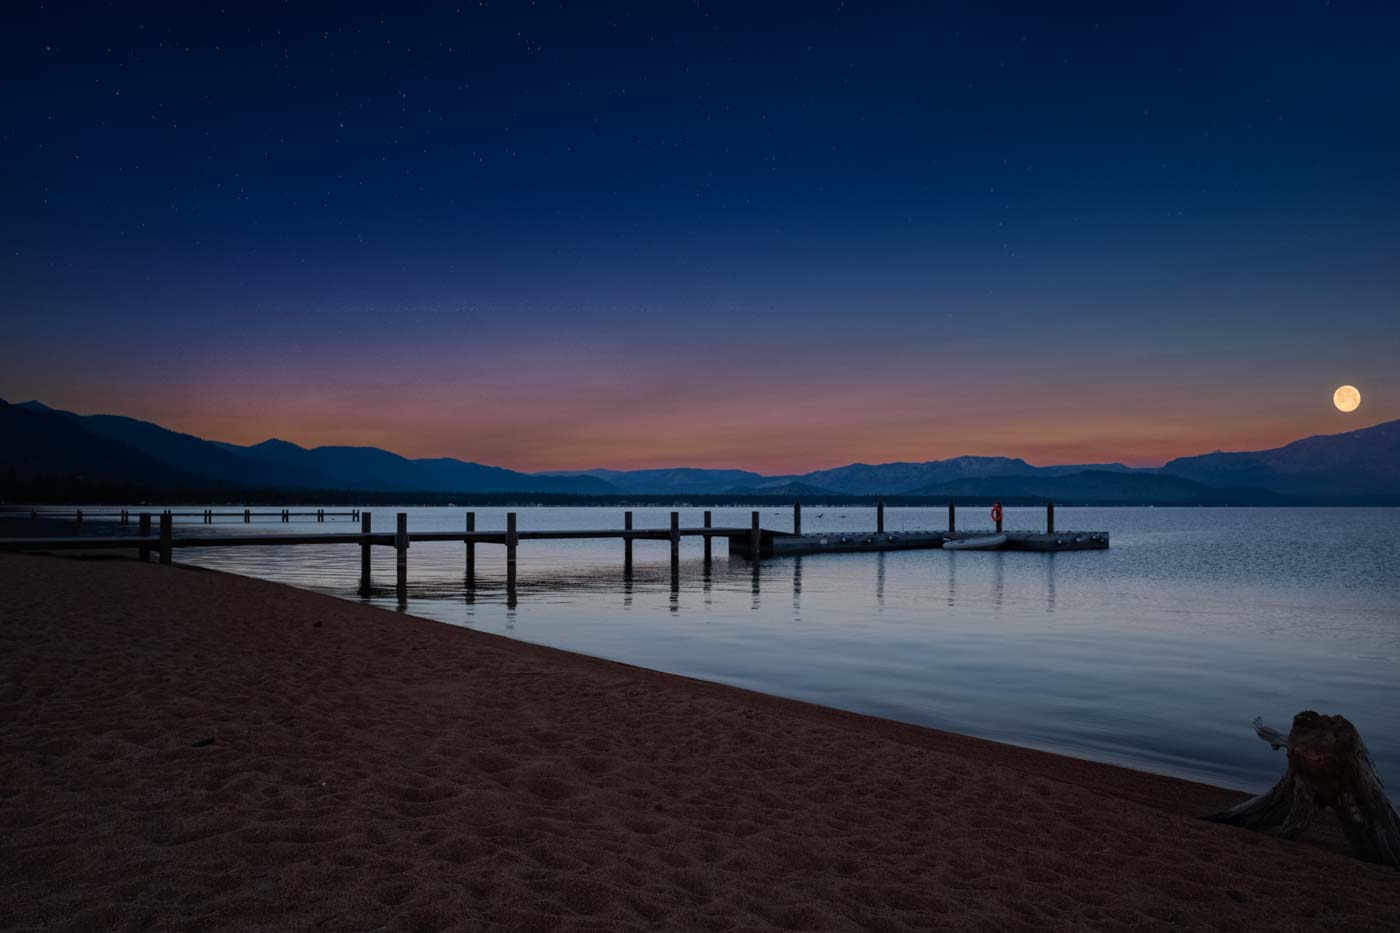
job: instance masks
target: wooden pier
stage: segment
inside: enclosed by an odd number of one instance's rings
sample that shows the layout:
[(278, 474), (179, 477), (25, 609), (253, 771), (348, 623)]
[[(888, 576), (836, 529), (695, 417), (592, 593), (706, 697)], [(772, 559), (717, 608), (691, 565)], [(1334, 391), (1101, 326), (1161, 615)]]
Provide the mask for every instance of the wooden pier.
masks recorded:
[[(681, 539), (691, 536), (703, 539), (705, 564), (712, 562), (714, 538), (726, 538), (729, 555), (757, 563), (766, 558), (828, 553), (942, 548), (948, 542), (986, 536), (989, 531), (957, 531), (955, 507), (948, 505), (948, 530), (886, 532), (882, 502), (876, 507), (876, 531), (802, 534), (801, 504), (793, 506), (793, 532), (761, 528), (760, 511), (752, 511), (749, 527), (714, 527), (711, 512), (704, 512), (702, 526), (681, 526), (679, 511), (672, 511), (668, 528), (635, 528), (631, 510), (623, 513), (622, 528), (594, 529), (519, 530), (515, 511), (506, 514), (506, 529), (495, 531), (477, 530), (475, 512), (466, 511), (463, 531), (410, 532), (407, 513), (397, 512), (394, 532), (373, 532), (371, 512), (359, 510), (339, 513), (278, 511), (258, 514), (278, 516), (285, 523), (290, 515), (315, 516), (319, 523), (332, 513), (360, 520), (360, 531), (340, 533), (173, 535), (173, 525), (177, 515), (201, 517), (209, 525), (216, 512), (121, 512), (88, 513), (88, 517), (119, 517), (123, 526), (136, 518), (140, 531), (137, 535), (85, 535), (0, 538), (0, 550), (55, 551), (132, 550), (144, 561), (155, 551), (161, 564), (172, 564), (174, 550), (191, 548), (266, 547), (350, 544), (360, 547), (360, 593), (372, 593), (371, 549), (377, 545), (395, 548), (395, 586), (401, 601), (406, 599), (409, 549), (414, 542), (462, 543), (465, 547), (464, 577), (468, 590), (476, 586), (475, 558), (477, 545), (499, 545), (506, 550), (506, 588), (512, 595), (516, 589), (518, 548), (521, 541), (616, 539), (622, 541), (624, 573), (631, 575), (635, 540), (669, 541), (673, 586), (678, 577)], [(1000, 550), (1043, 552), (1108, 549), (1108, 532), (1056, 532), (1053, 503), (1046, 508), (1046, 531), (1007, 531)], [(254, 513), (248, 510), (216, 514), (243, 517), (246, 523)], [(75, 514), (76, 524), (81, 527), (83, 512)], [(152, 517), (158, 521), (157, 531), (152, 533)], [(1002, 532), (999, 516), (994, 531)]]

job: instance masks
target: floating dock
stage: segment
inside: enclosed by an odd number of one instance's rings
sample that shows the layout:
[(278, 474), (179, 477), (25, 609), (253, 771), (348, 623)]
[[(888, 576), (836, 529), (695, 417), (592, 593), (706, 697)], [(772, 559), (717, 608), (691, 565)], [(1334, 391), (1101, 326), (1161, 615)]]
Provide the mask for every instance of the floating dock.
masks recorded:
[[(762, 539), (760, 558), (796, 556), (812, 554), (923, 549), (940, 549), (949, 541), (986, 537), (991, 532), (981, 530), (960, 532), (936, 531), (804, 534), (766, 533)], [(1006, 542), (996, 550), (1046, 552), (1108, 549), (1110, 541), (1108, 532), (1069, 531), (1054, 533), (1026, 531), (1006, 531)], [(752, 560), (751, 536), (729, 536), (729, 553), (733, 556)]]

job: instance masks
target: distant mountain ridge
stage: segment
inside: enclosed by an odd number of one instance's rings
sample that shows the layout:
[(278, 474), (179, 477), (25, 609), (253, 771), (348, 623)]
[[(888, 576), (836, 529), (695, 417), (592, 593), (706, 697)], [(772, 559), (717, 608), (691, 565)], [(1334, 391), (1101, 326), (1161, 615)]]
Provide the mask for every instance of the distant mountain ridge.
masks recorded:
[(1260, 489), (1235, 487), (1219, 488), (1176, 476), (1154, 472), (1131, 472), (1096, 470), (1086, 470), (1067, 474), (970, 477), (921, 488), (912, 495), (953, 499), (1000, 497), (1010, 499), (1038, 498), (1066, 502), (1093, 502), (1108, 505), (1158, 504), (1165, 505), (1253, 505), (1286, 504), (1286, 497)]
[(535, 475), (556, 477), (587, 476), (599, 479), (616, 489), (631, 493), (660, 494), (707, 494), (726, 488), (762, 483), (766, 478), (758, 473), (735, 469), (663, 468), (628, 471), (597, 469), (582, 471), (551, 471)]
[(1400, 421), (1392, 421), (1340, 434), (1308, 437), (1274, 449), (1249, 452), (1220, 452), (1174, 459), (1163, 466), (1161, 471), (1211, 485), (1250, 485), (1289, 495), (1302, 496), (1335, 495), (1392, 495), (1400, 493)]
[(1308, 502), (1400, 502), (1400, 420), (1340, 434), (1310, 437), (1267, 451), (1213, 453), (1176, 459), (1157, 469), (1127, 467), (1121, 463), (1035, 466), (1020, 458), (965, 456), (926, 462), (859, 463), (797, 475), (768, 476), (748, 470), (681, 467), (627, 471), (604, 469), (528, 473), (452, 458), (408, 458), (374, 447), (330, 446), (307, 448), (277, 438), (246, 446), (211, 441), (118, 415), (83, 415), (52, 409), (36, 401), (13, 405), (0, 401), (0, 478), (56, 477), (66, 483), (96, 481), (175, 488), (216, 485), (225, 488), (415, 493), (612, 496), (902, 496), (944, 498), (1042, 498), (1090, 503), (1193, 504), (1203, 505)]
[[(135, 419), (111, 415), (77, 415), (32, 401), (4, 407), (56, 422), (64, 421), (125, 450), (119, 461), (130, 461), (129, 453), (139, 453), (149, 460), (147, 473), (156, 483), (166, 483), (165, 474), (181, 476), (187, 484), (207, 480), (251, 488), (267, 488), (404, 492), (438, 492), (607, 494), (617, 490), (602, 481), (589, 477), (543, 477), (446, 458), (413, 460), (373, 447), (321, 447), (309, 449), (276, 438), (248, 447), (206, 440)], [(102, 458), (94, 458), (84, 464), (94, 476), (102, 472)], [(22, 441), (5, 447), (24, 447)]]

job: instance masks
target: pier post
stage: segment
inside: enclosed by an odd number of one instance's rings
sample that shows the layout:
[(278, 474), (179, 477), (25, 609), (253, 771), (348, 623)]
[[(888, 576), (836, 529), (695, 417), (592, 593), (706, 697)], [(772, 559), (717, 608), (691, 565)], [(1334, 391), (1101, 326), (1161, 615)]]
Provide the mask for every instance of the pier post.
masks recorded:
[(1055, 520), (1054, 511), (1055, 507), (1053, 502), (1048, 502), (1046, 509), (1046, 514), (1047, 534), (1055, 534)]
[[(629, 575), (631, 574), (633, 565), (633, 541), (631, 537), (624, 537), (624, 572)], [(630, 531), (633, 527), (633, 511), (624, 511), (624, 529)]]
[(799, 501), (793, 505), (793, 527), (795, 535), (802, 535), (801, 514), (801, 506)]
[(884, 515), (885, 507), (882, 500), (877, 503), (877, 533), (884, 533), (885, 527), (885, 519)]
[(762, 536), (760, 522), (760, 511), (754, 510), (751, 516), (751, 540), (750, 544), (751, 552), (751, 559), (756, 566), (761, 557)]
[[(466, 544), (465, 551), (465, 572), (466, 586), (474, 589), (475, 581), (475, 541), (468, 540)], [(468, 533), (475, 533), (475, 511), (466, 511), (465, 528)]]
[(997, 516), (995, 520), (995, 533), (1001, 533), (1003, 529), (1003, 525), (1002, 514), (1003, 510), (1000, 502), (999, 501), (994, 504), (994, 514)]
[(361, 517), (361, 533), (366, 536), (361, 543), (361, 558), (360, 589), (361, 595), (368, 596), (371, 591), (371, 545), (368, 537), (372, 528), (372, 517), (370, 512), (364, 512)]
[(406, 601), (407, 575), (407, 552), (409, 545), (406, 513), (398, 512), (396, 518), (396, 533), (395, 537), (396, 559), (396, 590), (399, 601)]
[(517, 528), (517, 516), (515, 512), (508, 512), (507, 517), (507, 533), (506, 537), (507, 557), (507, 590), (513, 592), (516, 586), (518, 533)]
[(951, 533), (956, 531), (956, 507), (954, 503), (950, 502), (948, 505), (947, 531)]
[(161, 517), (159, 532), (159, 562), (168, 566), (172, 561), (172, 527), (173, 521), (171, 513), (167, 510)]
[[(151, 533), (151, 514), (143, 512), (139, 516), (139, 534), (143, 537), (149, 537)], [(150, 555), (150, 548), (144, 545), (139, 548), (139, 557), (142, 562), (148, 562)]]
[(122, 509), (120, 517), (120, 524), (124, 526), (128, 524), (128, 513), (126, 509)]
[(250, 524), (251, 512), (249, 508), (245, 508), (243, 512), (243, 519), (245, 524)]
[[(712, 563), (712, 537), (707, 534), (704, 538), (704, 561), (707, 566)], [(706, 510), (703, 515), (703, 524), (704, 528), (708, 529), (712, 528), (712, 511)]]
[(81, 509), (76, 510), (76, 524), (78, 528), (81, 528), (83, 523), (83, 513)]
[(670, 557), (673, 573), (678, 569), (680, 553), (679, 512), (673, 510), (670, 514)]
[(324, 509), (317, 509), (317, 523), (324, 523)]

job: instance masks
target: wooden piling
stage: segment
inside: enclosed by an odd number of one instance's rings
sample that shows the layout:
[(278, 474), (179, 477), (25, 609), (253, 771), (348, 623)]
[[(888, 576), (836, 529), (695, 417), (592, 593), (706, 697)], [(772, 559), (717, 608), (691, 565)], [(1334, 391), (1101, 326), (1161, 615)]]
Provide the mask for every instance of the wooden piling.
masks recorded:
[[(709, 534), (704, 536), (704, 561), (707, 566), (712, 563), (712, 538)], [(706, 510), (703, 515), (703, 524), (704, 528), (708, 529), (712, 527), (712, 511)]]
[(884, 517), (885, 507), (883, 501), (877, 502), (877, 533), (884, 533), (885, 527), (885, 515)]
[[(630, 575), (633, 567), (633, 541), (629, 536), (624, 539), (624, 572)], [(633, 511), (624, 511), (624, 529), (629, 531), (633, 529)]]
[(249, 524), (251, 519), (251, 509), (245, 508), (243, 512), (243, 519), (245, 524)]
[(801, 512), (801, 506), (799, 501), (793, 505), (793, 533), (796, 535), (802, 535)]
[(950, 502), (947, 507), (948, 509), (947, 530), (950, 532), (956, 532), (956, 507), (954, 503)]
[[(467, 541), (465, 552), (465, 575), (466, 585), (469, 589), (475, 586), (475, 541)], [(473, 511), (466, 512), (465, 526), (466, 532), (475, 532), (475, 515)]]
[(1047, 502), (1046, 515), (1047, 534), (1055, 534), (1055, 516), (1054, 511), (1055, 507), (1053, 502)]
[(407, 513), (399, 512), (396, 517), (396, 534), (395, 538), (396, 560), (396, 590), (398, 598), (401, 602), (406, 599), (407, 579), (407, 552), (409, 545), (407, 525)]
[(159, 532), (159, 563), (167, 565), (172, 564), (172, 529), (173, 519), (167, 510), (161, 517)]
[(670, 558), (673, 571), (677, 569), (679, 564), (680, 554), (679, 511), (671, 511), (670, 516)]
[(997, 517), (995, 519), (995, 532), (1000, 534), (1003, 530), (1003, 521), (1002, 517), (1003, 509), (1001, 504), (999, 501), (994, 504), (994, 513)]
[[(139, 534), (143, 537), (149, 537), (151, 533), (151, 514), (143, 512), (139, 516)], [(142, 562), (148, 562), (150, 555), (150, 548), (147, 546), (142, 546), (139, 550), (139, 557)]]
[(318, 523), (324, 523), (324, 509), (318, 509), (316, 515), (316, 519)]
[(507, 517), (507, 589), (512, 592), (516, 589), (517, 569), (517, 551), (518, 543), (517, 516), (515, 512), (508, 512)]
[(761, 559), (762, 535), (760, 523), (760, 512), (755, 510), (751, 516), (751, 560), (756, 564)]
[(124, 526), (129, 523), (128, 518), (128, 512), (126, 509), (122, 509), (120, 515), (120, 524)]
[(76, 524), (78, 528), (81, 528), (83, 523), (83, 513), (81, 509), (76, 510)]
[(361, 517), (361, 531), (366, 537), (361, 543), (361, 560), (360, 589), (361, 595), (366, 596), (370, 594), (372, 585), (371, 580), (371, 557), (372, 549), (368, 537), (372, 529), (372, 516), (370, 512), (364, 512)]

